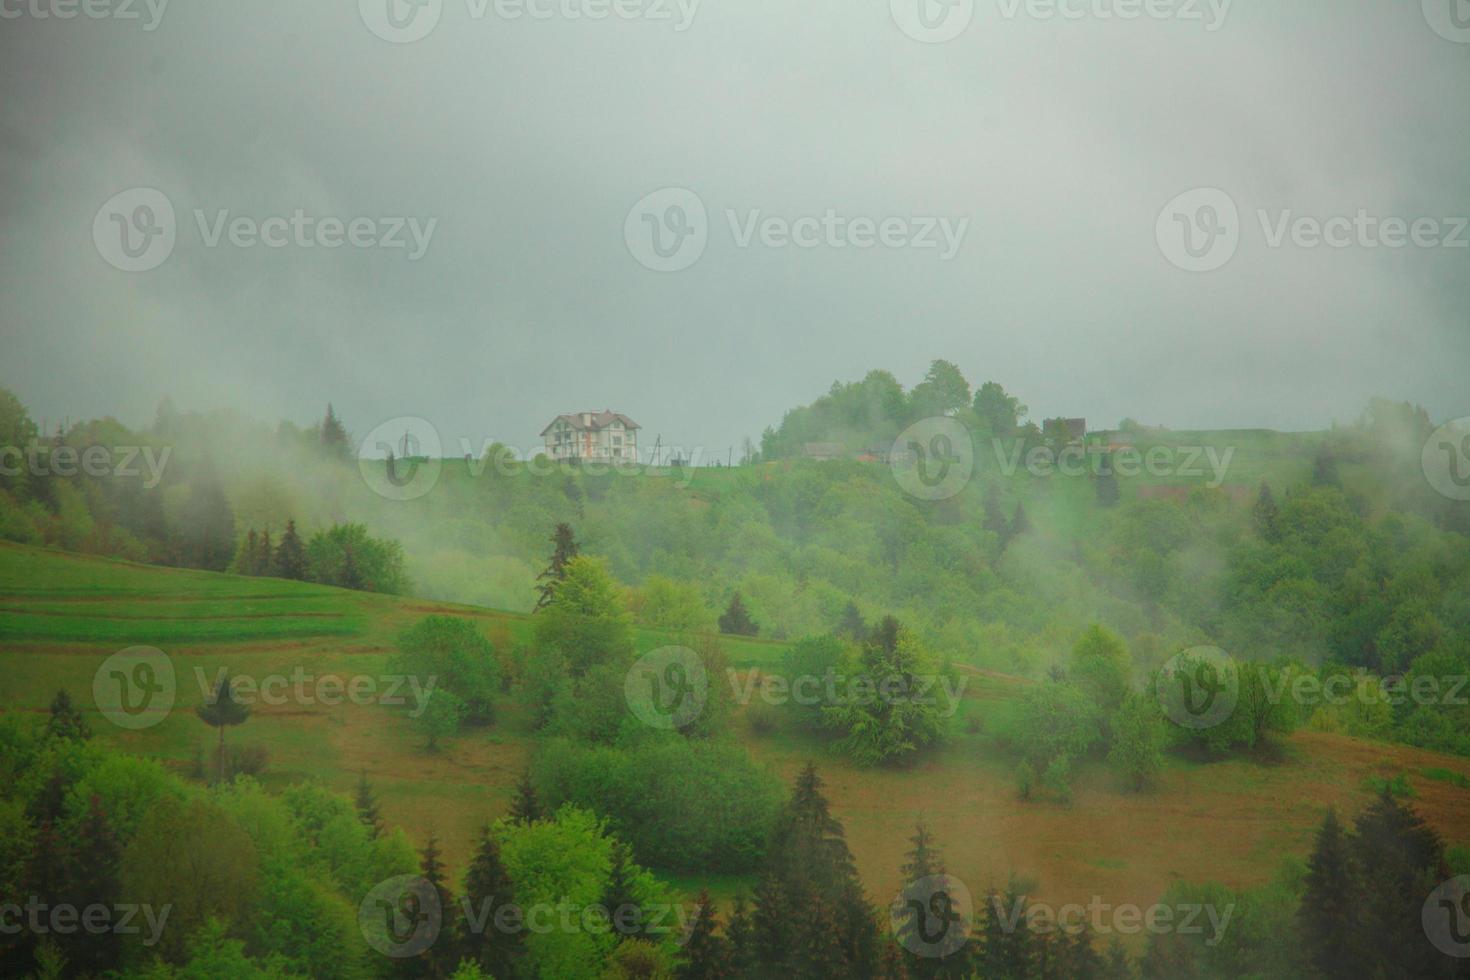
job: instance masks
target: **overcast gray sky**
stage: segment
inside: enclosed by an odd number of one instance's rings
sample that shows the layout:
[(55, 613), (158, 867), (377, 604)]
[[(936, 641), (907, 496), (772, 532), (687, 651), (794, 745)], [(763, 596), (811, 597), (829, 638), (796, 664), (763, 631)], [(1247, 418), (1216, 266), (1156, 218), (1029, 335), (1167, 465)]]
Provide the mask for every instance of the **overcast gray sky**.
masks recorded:
[[(724, 450), (842, 380), (885, 366), (911, 386), (934, 357), (953, 359), (973, 382), (997, 379), (1041, 415), (1083, 415), (1104, 426), (1126, 415), (1174, 427), (1316, 428), (1354, 417), (1373, 394), (1422, 402), (1437, 419), (1470, 414), (1470, 235), (1452, 219), (1470, 212), (1470, 4), (1460, 0), (1319, 2), (1151, 0), (1158, 15), (1122, 20), (1114, 0), (1063, 0), (1071, 18), (1040, 2), (927, 0), (929, 19), (915, 19), (916, 0), (701, 0), (525, 0), (550, 17), (506, 16), (522, 7), (468, 0), (204, 3), (92, 8), (110, 16), (60, 19), (68, 0), (0, 0), (0, 294), (0, 380), (42, 417), (110, 415), (144, 425), (165, 393), (182, 408), (239, 407), (265, 419), (315, 420), (329, 398), (359, 437), (388, 416), (426, 416), (453, 446), (460, 436), (526, 445), (555, 412), (607, 407), (625, 411), (666, 442)], [(1291, 219), (1358, 215), (1443, 219), (1397, 249), (1381, 244), (1392, 228), (1347, 232), (1346, 247), (1317, 246)], [(689, 196), (655, 197), (650, 221), (699, 230), (670, 271), (634, 236), (651, 231), (634, 205), (664, 187), (692, 191), (707, 216), (666, 210)], [(133, 188), (155, 188), (175, 211), (174, 241), (155, 268), (124, 272), (120, 238), (160, 227)], [(391, 240), (394, 217), (433, 227), (419, 258), (416, 247), (322, 247), (331, 223), (365, 217), (359, 241)], [(215, 233), (222, 216), (259, 223), (301, 210), (306, 232), (262, 228), (281, 248)], [(1221, 190), (1239, 215), (1199, 209), (1219, 199), (1184, 196), (1180, 218), (1164, 206), (1196, 187)], [(1194, 259), (1168, 243), (1171, 227), (1221, 245)], [(812, 247), (780, 246), (783, 222)], [(855, 219), (888, 224), (887, 245)]]

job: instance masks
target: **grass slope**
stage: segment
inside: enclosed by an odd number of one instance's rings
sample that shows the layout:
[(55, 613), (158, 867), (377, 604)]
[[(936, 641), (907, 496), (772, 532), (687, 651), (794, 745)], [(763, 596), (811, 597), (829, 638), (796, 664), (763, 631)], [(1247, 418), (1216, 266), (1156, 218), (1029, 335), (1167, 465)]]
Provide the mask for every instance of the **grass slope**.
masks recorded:
[[(1151, 902), (1174, 879), (1215, 879), (1236, 887), (1269, 880), (1283, 855), (1304, 855), (1325, 807), (1333, 804), (1352, 815), (1369, 801), (1364, 778), (1407, 772), (1421, 813), (1453, 844), (1470, 840), (1470, 760), (1306, 731), (1291, 738), (1274, 765), (1239, 760), (1203, 765), (1171, 758), (1158, 791), (1143, 795), (1123, 794), (1101, 766), (1081, 768), (1072, 806), (1018, 802), (1013, 791), (1013, 760), (991, 734), (1026, 681), (972, 670), (963, 713), (979, 724), (958, 723), (951, 744), (909, 770), (859, 770), (813, 742), (785, 733), (755, 739), (740, 715), (732, 722), (756, 758), (786, 780), (810, 757), (817, 760), (871, 896), (883, 903), (893, 894), (915, 817), (924, 813), (946, 849), (949, 870), (978, 891), (1016, 871), (1037, 881), (1036, 896), (1051, 901)], [(155, 567), (0, 543), (0, 655), (4, 656), (2, 710), (41, 713), (58, 687), (68, 689), (84, 709), (91, 707), (92, 676), (103, 658), (135, 642), (161, 648), (174, 660), (178, 681), (175, 708), (161, 724), (141, 731), (124, 731), (93, 712), (97, 736), (184, 769), (213, 735), (193, 714), (219, 668), (253, 676), (380, 676), (398, 631), (431, 612), (471, 616), (498, 646), (529, 638), (530, 620), (524, 615), (288, 582)], [(535, 743), (524, 707), (506, 703), (495, 728), (454, 738), (438, 753), (427, 753), (400, 707), (292, 702), (281, 705), (257, 704), (248, 723), (227, 733), (232, 743), (262, 745), (270, 752), (269, 786), (313, 778), (346, 792), (364, 770), (379, 791), (385, 816), (420, 842), (436, 831), (457, 874), (467, 860), (477, 826), (508, 810), (513, 786)], [(735, 668), (769, 667), (779, 661), (782, 644), (728, 637), (723, 640)], [(741, 881), (679, 879), (688, 888), (709, 884), (717, 895), (730, 896)], [(640, 629), (640, 650), (675, 642), (672, 634)]]

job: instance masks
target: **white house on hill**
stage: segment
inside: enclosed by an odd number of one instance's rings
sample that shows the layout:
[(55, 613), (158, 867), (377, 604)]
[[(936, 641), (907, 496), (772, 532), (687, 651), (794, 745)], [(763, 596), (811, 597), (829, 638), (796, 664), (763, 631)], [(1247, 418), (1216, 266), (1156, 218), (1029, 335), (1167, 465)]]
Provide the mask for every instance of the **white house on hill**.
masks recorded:
[(545, 454), (553, 460), (576, 459), (615, 461), (636, 461), (638, 456), (636, 433), (640, 426), (626, 415), (606, 409), (600, 412), (584, 412), (559, 415), (540, 433), (545, 440)]

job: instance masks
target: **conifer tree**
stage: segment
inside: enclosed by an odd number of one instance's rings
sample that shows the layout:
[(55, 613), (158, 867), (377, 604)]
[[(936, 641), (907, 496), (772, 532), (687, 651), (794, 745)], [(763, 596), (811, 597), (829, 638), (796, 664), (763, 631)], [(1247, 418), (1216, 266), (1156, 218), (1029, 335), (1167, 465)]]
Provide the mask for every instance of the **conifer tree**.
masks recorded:
[[(121, 848), (97, 795), (93, 794), (89, 800), (87, 812), (79, 827), (67, 861), (66, 888), (68, 901), (79, 910), (96, 904), (112, 907), (118, 902), (121, 888), (119, 874)], [(78, 975), (100, 974), (117, 966), (121, 951), (118, 934), (111, 930), (82, 930), (65, 941), (68, 963)]]
[(719, 618), (718, 625), (720, 632), (734, 635), (755, 636), (758, 632), (758, 627), (751, 618), (744, 604), (740, 593), (735, 591), (726, 610)]
[(522, 772), (516, 787), (516, 794), (513, 800), (510, 815), (511, 822), (520, 825), (526, 825), (541, 819), (541, 809), (532, 784), (529, 767)]
[(727, 980), (730, 976), (729, 951), (726, 940), (716, 933), (718, 923), (708, 891), (702, 889), (696, 900), (696, 915), (688, 936), (683, 946), (684, 961), (679, 968), (677, 974), (678, 980)]
[(249, 574), (257, 576), (271, 576), (274, 565), (274, 558), (270, 532), (268, 526), (263, 532), (260, 538), (257, 551)]
[(384, 828), (377, 799), (364, 770), (360, 771), (360, 777), (355, 790), (355, 806), (359, 819), (367, 829), (371, 839), (377, 839), (382, 835)]
[(438, 898), (440, 930), (438, 939), (420, 955), (400, 961), (405, 968), (412, 970), (418, 975), (438, 979), (451, 976), (457, 963), (456, 943), (448, 936), (454, 905), (436, 835), (432, 831), (425, 846), (420, 852), (420, 876), (433, 890)]
[[(878, 969), (879, 945), (874, 911), (865, 898), (840, 822), (832, 817), (814, 766), (809, 763), (797, 778), (793, 794), (773, 830), (756, 895), (753, 935), (761, 968), (767, 975), (784, 974), (797, 980), (834, 975), (872, 977)], [(838, 952), (824, 966), (825, 972), (813, 972), (805, 950), (830, 949)]]
[(1257, 533), (1263, 540), (1274, 543), (1280, 539), (1279, 518), (1279, 509), (1269, 484), (1263, 481), (1260, 485), (1257, 498), (1252, 510), (1253, 522)]
[(497, 918), (502, 908), (515, 907), (514, 886), (502, 859), (498, 843), (488, 827), (482, 827), (477, 851), (465, 875), (463, 914), (460, 919), (458, 933), (462, 955), (472, 961), (490, 976), (514, 978), (517, 974), (517, 963), (524, 951), (524, 936), (519, 929), (503, 929), (497, 926)]
[(968, 941), (971, 924), (960, 919), (953, 908), (947, 886), (940, 887), (945, 872), (942, 854), (926, 824), (920, 820), (911, 839), (912, 846), (901, 869), (903, 888), (894, 911), (895, 937), (906, 953), (904, 959), (907, 973), (918, 980), (968, 977), (971, 971), (968, 953)]
[(347, 459), (350, 454), (349, 438), (344, 426), (336, 415), (332, 405), (328, 403), (325, 417), (322, 423), (320, 433), (321, 444), (327, 456), (338, 459)]
[(208, 725), (219, 730), (217, 779), (222, 782), (225, 777), (225, 728), (245, 723), (250, 713), (250, 708), (238, 700), (229, 676), (223, 675), (210, 699), (195, 709), (197, 716)]
[(274, 574), (281, 578), (303, 581), (306, 577), (306, 558), (304, 545), (297, 531), (294, 520), (289, 520), (274, 557)]
[(643, 937), (646, 925), (635, 889), (636, 866), (633, 862), (630, 850), (624, 842), (614, 839), (612, 843), (610, 868), (601, 903), (612, 919), (613, 931), (625, 939)]
[(755, 980), (758, 976), (759, 962), (757, 954), (757, 942), (754, 923), (751, 917), (745, 892), (737, 894), (726, 931), (731, 977), (735, 980)]
[(51, 703), (46, 729), (48, 738), (62, 739), (85, 740), (91, 737), (92, 732), (86, 719), (75, 706), (68, 692), (59, 688)]
[(986, 977), (1025, 978), (1035, 975), (1038, 960), (1035, 939), (1030, 932), (1027, 920), (1024, 888), (1019, 880), (1012, 876), (1004, 894), (992, 889), (986, 898), (982, 931), (983, 936), (979, 951), (980, 975)]
[(1360, 878), (1348, 836), (1338, 820), (1335, 809), (1329, 809), (1317, 833), (1305, 880), (1305, 891), (1299, 913), (1306, 955), (1314, 968), (1324, 976), (1351, 976), (1359, 955), (1357, 946), (1362, 927)]
[(567, 564), (580, 553), (572, 528), (567, 523), (557, 523), (552, 538), (554, 549), (547, 568), (538, 577), (538, 599), (533, 611), (539, 610), (549, 605), (554, 596), (556, 585), (566, 577)]

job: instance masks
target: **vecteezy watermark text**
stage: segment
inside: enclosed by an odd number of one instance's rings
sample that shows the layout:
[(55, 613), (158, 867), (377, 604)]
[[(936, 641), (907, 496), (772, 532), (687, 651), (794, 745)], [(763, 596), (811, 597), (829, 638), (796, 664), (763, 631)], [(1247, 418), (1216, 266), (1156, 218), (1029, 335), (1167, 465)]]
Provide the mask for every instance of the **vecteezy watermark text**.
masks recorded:
[(34, 440), (26, 446), (0, 446), (0, 475), (11, 477), (23, 475), (69, 477), (80, 475), (98, 478), (110, 476), (129, 478), (147, 475), (141, 486), (148, 490), (158, 486), (173, 447), (92, 445), (80, 448), (68, 445), (48, 446)]
[(143, 933), (143, 922), (147, 927), (147, 933), (142, 940), (143, 947), (152, 947), (159, 941), (173, 905), (165, 904), (156, 908), (150, 904), (94, 903), (79, 907), (69, 903), (50, 903), (32, 894), (23, 904), (15, 901), (0, 902), (0, 935), (15, 935), (26, 932), (36, 935), (69, 935), (80, 932), (91, 935), (115, 934), (120, 935), (137, 935)]
[[(285, 213), (262, 216), (240, 214), (228, 208), (195, 208), (191, 211), (201, 246), (211, 249), (226, 247), (244, 250), (258, 247), (335, 250), (343, 247), (404, 252), (409, 262), (419, 260), (427, 251), (439, 219), (410, 216), (342, 216), (312, 214), (299, 207)], [(104, 261), (125, 272), (142, 272), (157, 268), (173, 253), (180, 232), (172, 201), (160, 190), (139, 186), (120, 192), (103, 204), (94, 217), (93, 241)]]
[[(736, 248), (862, 250), (881, 249), (937, 252), (939, 261), (949, 261), (959, 253), (971, 221), (968, 216), (902, 215), (871, 216), (847, 214), (829, 206), (818, 213), (791, 215), (772, 215), (759, 208), (723, 210), (730, 241)], [(707, 209), (700, 195), (685, 187), (666, 187), (646, 195), (631, 208), (624, 221), (624, 242), (634, 259), (650, 270), (661, 272), (683, 271), (698, 262), (706, 249), (711, 232)]]

